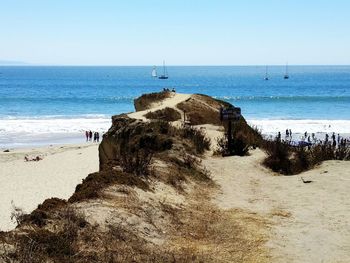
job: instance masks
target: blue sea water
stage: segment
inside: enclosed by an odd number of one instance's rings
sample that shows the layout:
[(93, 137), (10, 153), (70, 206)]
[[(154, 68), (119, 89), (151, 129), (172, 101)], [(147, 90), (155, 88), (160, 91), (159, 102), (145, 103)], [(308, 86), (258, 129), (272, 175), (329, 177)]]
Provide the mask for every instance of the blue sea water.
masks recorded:
[[(28, 120), (22, 127), (26, 134), (54, 132), (56, 124), (58, 132), (77, 132), (80, 123), (84, 123), (80, 129), (86, 128), (87, 121), (105, 120), (110, 119), (110, 115), (133, 111), (133, 99), (144, 93), (160, 91), (165, 87), (175, 88), (177, 92), (186, 93), (202, 93), (221, 99), (226, 100), (237, 106), (241, 107), (243, 115), (249, 120), (318, 120), (322, 121), (339, 120), (350, 120), (350, 66), (289, 66), (290, 79), (284, 80), (285, 66), (269, 66), (269, 81), (264, 81), (265, 66), (184, 66), (168, 67), (169, 80), (162, 80), (151, 78), (152, 67), (96, 67), (12, 66), (10, 67), (0, 67), (0, 144), (7, 140), (11, 139), (11, 143), (16, 143), (22, 120)], [(44, 122), (37, 122), (41, 120), (53, 121), (51, 126)], [(160, 66), (157, 71), (162, 71)]]

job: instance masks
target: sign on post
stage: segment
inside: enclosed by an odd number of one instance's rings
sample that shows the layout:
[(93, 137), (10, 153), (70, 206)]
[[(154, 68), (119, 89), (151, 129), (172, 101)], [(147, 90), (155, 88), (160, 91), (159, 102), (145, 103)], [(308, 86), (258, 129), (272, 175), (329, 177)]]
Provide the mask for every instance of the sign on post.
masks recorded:
[(220, 111), (220, 117), (221, 121), (238, 121), (241, 117), (241, 108), (235, 107), (230, 107), (228, 108), (222, 108)]

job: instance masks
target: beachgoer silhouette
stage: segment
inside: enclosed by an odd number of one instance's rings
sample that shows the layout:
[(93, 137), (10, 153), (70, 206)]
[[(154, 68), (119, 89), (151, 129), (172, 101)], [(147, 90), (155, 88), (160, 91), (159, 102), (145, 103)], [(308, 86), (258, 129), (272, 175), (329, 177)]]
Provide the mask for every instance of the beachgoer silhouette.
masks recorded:
[(277, 139), (279, 141), (281, 141), (281, 134), (282, 133), (278, 132)]
[(286, 137), (289, 137), (289, 131), (290, 130), (286, 129)]
[(97, 135), (95, 131), (94, 134), (93, 142), (96, 142), (97, 138)]
[(86, 140), (87, 142), (89, 138), (89, 132), (87, 131), (85, 132)]
[(99, 141), (99, 136), (100, 138), (99, 132), (96, 132), (96, 139), (98, 143)]
[(336, 140), (334, 139), (332, 144), (334, 148), (335, 146), (336, 148)]
[(291, 129), (289, 129), (289, 133), (290, 137), (292, 137), (292, 133)]
[(93, 140), (92, 139), (92, 131), (90, 129), (89, 134), (89, 141)]

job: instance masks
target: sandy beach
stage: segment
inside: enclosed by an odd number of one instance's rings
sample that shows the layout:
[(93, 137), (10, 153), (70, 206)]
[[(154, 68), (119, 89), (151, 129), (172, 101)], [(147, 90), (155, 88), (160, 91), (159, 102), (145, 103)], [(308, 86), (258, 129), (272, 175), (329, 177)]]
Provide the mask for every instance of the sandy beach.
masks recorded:
[[(74, 191), (77, 184), (90, 173), (98, 171), (98, 145), (90, 143), (89, 144), (71, 145), (65, 145), (50, 147), (23, 149), (18, 149), (8, 152), (0, 152), (0, 159), (0, 231), (9, 230), (14, 228), (15, 224), (11, 221), (10, 216), (13, 209), (13, 205), (22, 209), (26, 212), (30, 212), (34, 209), (47, 198), (56, 197), (65, 199), (70, 197)], [(23, 157), (27, 156), (32, 157), (40, 156), (43, 160), (26, 162)]]

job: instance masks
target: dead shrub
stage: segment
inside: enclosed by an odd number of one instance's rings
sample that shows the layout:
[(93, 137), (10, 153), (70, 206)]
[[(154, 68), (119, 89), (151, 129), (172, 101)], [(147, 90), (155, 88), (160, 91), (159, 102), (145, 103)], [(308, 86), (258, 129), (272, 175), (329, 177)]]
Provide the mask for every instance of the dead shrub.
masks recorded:
[(186, 126), (178, 130), (182, 138), (190, 140), (195, 148), (195, 152), (198, 154), (201, 154), (210, 149), (211, 142), (209, 138), (207, 138), (202, 130), (189, 126)]
[(95, 198), (99, 197), (102, 190), (114, 184), (119, 184), (124, 185), (133, 186), (137, 187), (146, 191), (149, 190), (149, 186), (147, 182), (140, 177), (133, 174), (126, 173), (124, 172), (120, 172), (115, 170), (111, 167), (112, 168), (95, 173), (90, 174), (83, 180), (82, 184), (77, 185), (75, 192), (68, 200), (70, 202), (75, 202), (88, 199)]
[(263, 164), (274, 171), (282, 174), (289, 175), (298, 174), (309, 169), (310, 169), (326, 160), (346, 160), (349, 158), (350, 148), (345, 146), (341, 147), (335, 147), (329, 144), (318, 143), (308, 147), (299, 146), (295, 147), (286, 142), (277, 139), (273, 141), (265, 141), (262, 145), (263, 148), (268, 155), (264, 161)]
[(180, 120), (181, 118), (181, 114), (176, 110), (172, 108), (166, 107), (166, 108), (159, 110), (151, 112), (149, 112), (145, 115), (144, 116), (149, 119), (157, 120), (170, 121), (170, 122)]
[(14, 236), (16, 240), (15, 245), (12, 250), (7, 252), (6, 258), (11, 262), (18, 262), (22, 263), (31, 262), (35, 263), (38, 262), (46, 262), (50, 261), (57, 262), (75, 262), (73, 258), (77, 251), (76, 243), (80, 229), (86, 226), (86, 222), (82, 215), (77, 213), (72, 208), (62, 209), (60, 216), (60, 226), (59, 230), (52, 231), (42, 228), (27, 229), (24, 235), (19, 233)]
[(149, 167), (151, 163), (153, 155), (153, 153), (149, 151), (144, 148), (142, 148), (134, 152), (126, 150), (121, 157), (120, 164), (120, 165), (123, 169), (124, 172), (128, 173), (132, 173), (138, 176), (145, 175), (149, 175), (150, 171), (149, 172)]

